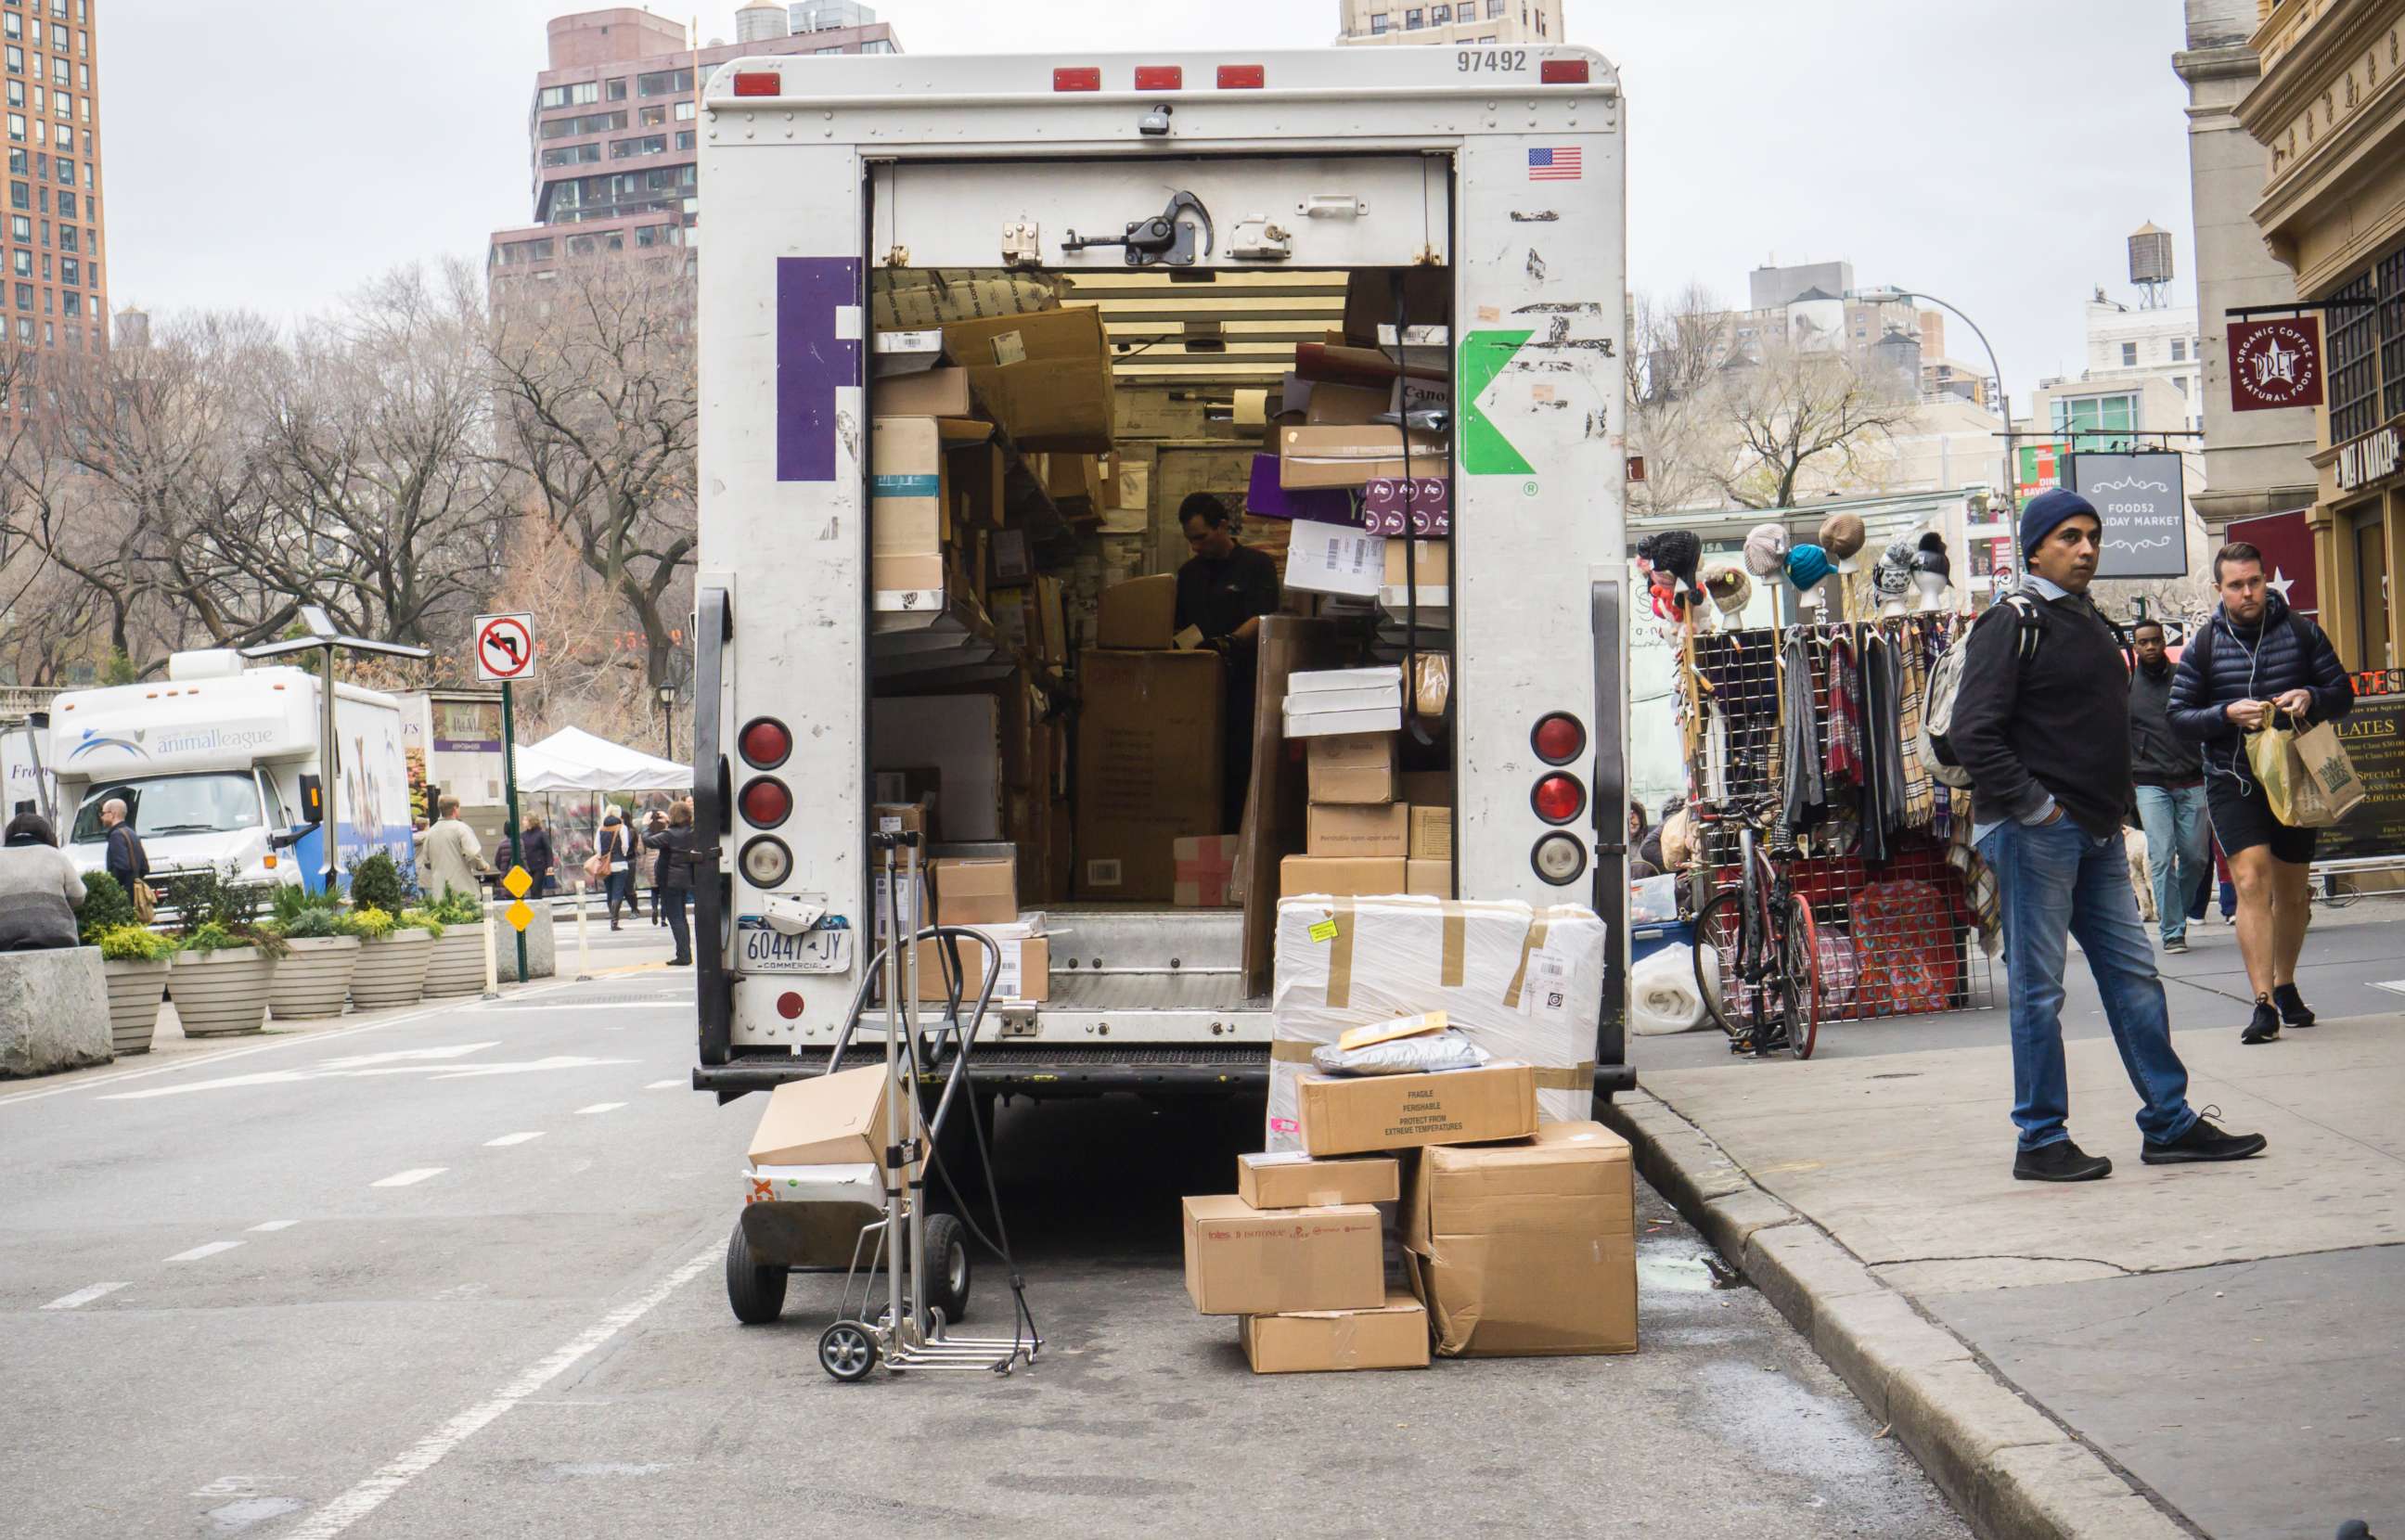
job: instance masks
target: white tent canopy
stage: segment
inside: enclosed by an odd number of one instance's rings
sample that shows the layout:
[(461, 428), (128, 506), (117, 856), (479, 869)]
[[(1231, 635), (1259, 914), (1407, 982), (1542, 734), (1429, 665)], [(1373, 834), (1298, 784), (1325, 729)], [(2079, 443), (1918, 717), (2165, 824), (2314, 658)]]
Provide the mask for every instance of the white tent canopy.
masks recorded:
[(689, 789), (693, 782), (691, 768), (615, 744), (574, 727), (565, 727), (536, 744), (515, 748), (513, 763), (519, 793), (636, 791), (675, 791)]

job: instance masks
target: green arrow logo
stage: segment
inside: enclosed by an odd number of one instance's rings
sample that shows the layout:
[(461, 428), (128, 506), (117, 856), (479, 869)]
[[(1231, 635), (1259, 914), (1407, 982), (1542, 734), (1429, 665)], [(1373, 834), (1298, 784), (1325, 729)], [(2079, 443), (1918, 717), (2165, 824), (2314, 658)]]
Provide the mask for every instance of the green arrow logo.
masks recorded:
[(1460, 427), (1460, 463), (1466, 475), (1533, 474), (1533, 467), (1480, 407), (1480, 397), (1534, 334), (1529, 330), (1469, 332), (1462, 342), (1458, 371), (1462, 383), (1463, 418)]

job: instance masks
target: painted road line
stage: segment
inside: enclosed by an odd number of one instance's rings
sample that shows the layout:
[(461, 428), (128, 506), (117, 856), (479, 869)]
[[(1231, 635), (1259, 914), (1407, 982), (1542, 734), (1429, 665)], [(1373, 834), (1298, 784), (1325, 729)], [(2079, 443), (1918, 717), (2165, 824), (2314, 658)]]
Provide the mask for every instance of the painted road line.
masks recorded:
[(164, 1259), (171, 1264), (202, 1260), (239, 1247), (245, 1243), (238, 1240), (221, 1240), (203, 1244)]
[(723, 1261), (724, 1244), (715, 1242), (639, 1297), (606, 1316), (481, 1403), (467, 1408), (285, 1534), (282, 1540), (332, 1540), (441, 1462), (451, 1450), (519, 1403), (530, 1397), (660, 1305), (696, 1276)]
[(246, 1233), (275, 1233), (295, 1226), (300, 1222), (292, 1220), (272, 1220), (251, 1226)]
[(41, 1307), (45, 1310), (64, 1310), (75, 1309), (130, 1285), (125, 1281), (111, 1281), (94, 1284), (62, 1296)]
[(491, 1003), (482, 1003), (467, 1008), (476, 1014), (501, 1014), (513, 1015), (548, 1013), (571, 1012), (580, 1014), (626, 1010), (655, 1010), (692, 1003), (689, 995), (670, 995), (654, 1001), (610, 1001), (582, 1004), (570, 1001), (527, 1005), (506, 1000)]
[(576, 1115), (589, 1115), (602, 1113), (623, 1108), (627, 1103), (612, 1101), (594, 1104), (576, 1110)]
[(402, 1171), (370, 1183), (373, 1187), (383, 1188), (403, 1187), (420, 1183), (443, 1173), (448, 1168), (420, 1168)]
[(644, 1089), (651, 1090), (686, 1088), (690, 1086), (690, 1080), (683, 1078), (670, 1078), (649, 1083)]
[(512, 1133), (485, 1141), (485, 1147), (508, 1147), (522, 1144), (542, 1137), (541, 1131), (522, 1131)]

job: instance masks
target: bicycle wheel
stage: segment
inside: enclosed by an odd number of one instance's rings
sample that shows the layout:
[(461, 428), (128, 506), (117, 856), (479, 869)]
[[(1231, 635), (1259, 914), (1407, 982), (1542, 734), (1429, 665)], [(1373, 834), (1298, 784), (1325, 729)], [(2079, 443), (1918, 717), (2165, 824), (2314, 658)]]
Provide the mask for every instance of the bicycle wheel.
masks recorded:
[(1743, 1040), (1751, 1031), (1745, 1019), (1747, 990), (1743, 976), (1743, 891), (1732, 888), (1714, 896), (1700, 912), (1695, 922), (1695, 976), (1709, 1016), (1732, 1040)]
[(1799, 896), (1790, 895), (1779, 927), (1779, 952), (1781, 1006), (1788, 1049), (1799, 1060), (1808, 1059), (1816, 1046), (1820, 1002), (1817, 931), (1808, 904)]

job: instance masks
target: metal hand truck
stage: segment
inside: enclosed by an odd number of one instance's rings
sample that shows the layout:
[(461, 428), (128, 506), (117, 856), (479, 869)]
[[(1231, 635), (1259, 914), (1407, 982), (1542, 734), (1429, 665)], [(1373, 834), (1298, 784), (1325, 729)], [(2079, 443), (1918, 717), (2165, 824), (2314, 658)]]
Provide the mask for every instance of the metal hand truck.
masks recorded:
[[(926, 1175), (942, 1165), (934, 1142), (967, 1084), (970, 1053), (1000, 973), (1001, 948), (992, 938), (963, 927), (920, 927), (921, 833), (882, 831), (871, 835), (871, 847), (880, 854), (884, 882), (879, 905), (885, 945), (866, 973), (829, 1062), (835, 1071), (862, 1019), (868, 978), (882, 980), (887, 1082), (887, 1141), (881, 1164), (884, 1189), (883, 1217), (862, 1228), (844, 1286), (847, 1304), (863, 1268), (862, 1251), (876, 1239), (865, 1265), (872, 1278), (881, 1258), (888, 1281), (885, 1309), (869, 1318), (867, 1285), (862, 1284), (860, 1316), (839, 1319), (823, 1330), (817, 1344), (821, 1367), (839, 1381), (862, 1381), (881, 1364), (890, 1373), (911, 1369), (978, 1369), (1007, 1376), (1022, 1357), (1032, 1365), (1043, 1343), (1024, 1303), (1023, 1281), (1010, 1258), (987, 1137), (973, 1092), (963, 1098), (993, 1199), (998, 1241), (988, 1241), (1010, 1268), (1015, 1317), (1011, 1338), (950, 1337), (942, 1309), (929, 1301)], [(923, 1032), (919, 1017), (919, 940), (935, 940), (947, 977), (949, 1011), (944, 1022)], [(983, 982), (973, 1012), (963, 1020), (951, 945), (962, 939), (979, 943), (987, 952)], [(918, 1086), (943, 1069), (943, 1088), (932, 1116), (921, 1106)]]

